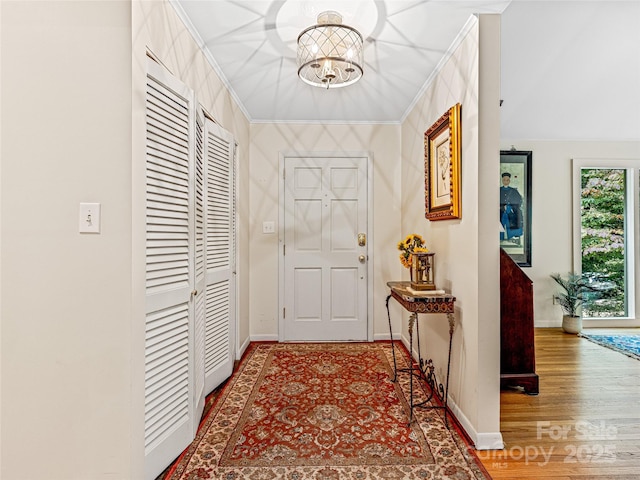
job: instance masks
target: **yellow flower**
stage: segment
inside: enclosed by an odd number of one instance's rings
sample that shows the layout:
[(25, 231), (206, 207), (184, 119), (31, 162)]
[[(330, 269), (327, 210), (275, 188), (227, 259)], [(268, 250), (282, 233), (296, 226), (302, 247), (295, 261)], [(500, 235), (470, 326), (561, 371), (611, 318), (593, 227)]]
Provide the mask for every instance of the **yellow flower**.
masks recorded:
[(429, 252), (424, 245), (425, 244), (424, 240), (420, 235), (414, 234), (409, 234), (406, 238), (398, 243), (397, 247), (401, 252), (399, 257), (402, 265), (406, 268), (410, 268), (412, 263), (411, 254), (413, 252)]

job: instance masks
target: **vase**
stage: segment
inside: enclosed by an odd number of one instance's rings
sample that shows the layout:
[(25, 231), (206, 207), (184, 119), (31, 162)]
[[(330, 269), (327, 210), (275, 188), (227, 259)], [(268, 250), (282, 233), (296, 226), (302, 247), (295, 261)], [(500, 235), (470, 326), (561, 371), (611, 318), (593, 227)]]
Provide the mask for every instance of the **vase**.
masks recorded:
[(573, 334), (577, 334), (581, 332), (582, 328), (582, 317), (580, 316), (563, 315), (562, 328), (565, 333)]

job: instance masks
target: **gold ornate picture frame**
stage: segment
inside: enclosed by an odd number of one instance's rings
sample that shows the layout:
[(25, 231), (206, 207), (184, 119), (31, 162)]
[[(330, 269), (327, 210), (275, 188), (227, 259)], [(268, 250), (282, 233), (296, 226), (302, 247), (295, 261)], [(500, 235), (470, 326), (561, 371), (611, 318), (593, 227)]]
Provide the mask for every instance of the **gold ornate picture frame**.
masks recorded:
[(429, 220), (461, 219), (461, 177), (460, 173), (461, 157), (461, 132), (460, 117), (461, 105), (458, 103), (452, 107), (433, 124), (425, 133), (425, 217)]

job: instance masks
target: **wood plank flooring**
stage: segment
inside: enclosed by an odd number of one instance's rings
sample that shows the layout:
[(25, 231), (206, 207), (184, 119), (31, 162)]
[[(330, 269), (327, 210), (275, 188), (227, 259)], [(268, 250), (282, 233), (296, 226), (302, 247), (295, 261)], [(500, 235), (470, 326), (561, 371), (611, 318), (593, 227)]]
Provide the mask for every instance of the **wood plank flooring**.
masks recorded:
[[(505, 446), (505, 450), (476, 452), (493, 479), (515, 479), (522, 480), (545, 479), (575, 480), (594, 479), (640, 479), (640, 361), (595, 344), (583, 338), (563, 333), (560, 329), (540, 328), (535, 332), (537, 372), (540, 378), (540, 395), (531, 397), (516, 389), (501, 392), (501, 429)], [(633, 330), (605, 331), (598, 329), (592, 333), (640, 333), (640, 329)]]

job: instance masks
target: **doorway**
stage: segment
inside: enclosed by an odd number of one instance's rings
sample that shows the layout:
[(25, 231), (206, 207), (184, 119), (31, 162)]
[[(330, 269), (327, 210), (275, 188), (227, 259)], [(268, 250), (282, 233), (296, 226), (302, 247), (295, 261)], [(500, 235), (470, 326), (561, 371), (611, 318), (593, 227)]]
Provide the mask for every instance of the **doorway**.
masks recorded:
[(370, 155), (310, 155), (281, 155), (280, 244), (280, 308), (279, 341), (366, 341), (372, 339), (372, 326), (368, 319), (370, 295), (370, 258), (371, 245), (369, 205), (370, 191), (369, 171)]

